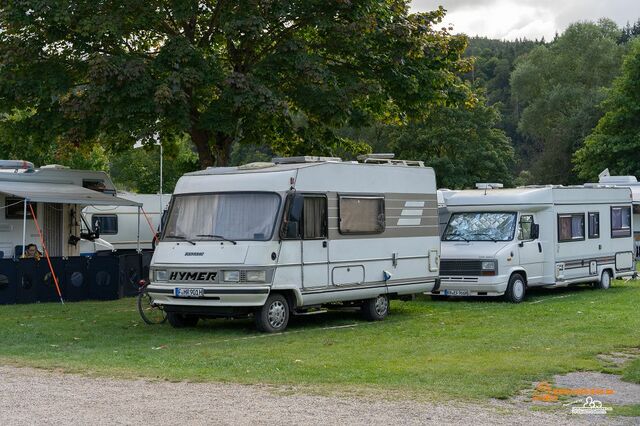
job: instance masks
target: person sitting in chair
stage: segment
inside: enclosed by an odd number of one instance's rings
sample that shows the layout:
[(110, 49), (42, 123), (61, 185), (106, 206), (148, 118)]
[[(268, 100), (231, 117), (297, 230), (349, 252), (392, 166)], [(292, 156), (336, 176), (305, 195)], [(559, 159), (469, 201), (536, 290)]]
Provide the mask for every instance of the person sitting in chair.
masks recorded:
[(37, 250), (37, 246), (34, 244), (28, 244), (25, 249), (25, 251), (21, 257), (22, 258), (24, 259), (29, 258), (33, 258), (37, 260), (40, 260), (41, 255), (39, 251)]

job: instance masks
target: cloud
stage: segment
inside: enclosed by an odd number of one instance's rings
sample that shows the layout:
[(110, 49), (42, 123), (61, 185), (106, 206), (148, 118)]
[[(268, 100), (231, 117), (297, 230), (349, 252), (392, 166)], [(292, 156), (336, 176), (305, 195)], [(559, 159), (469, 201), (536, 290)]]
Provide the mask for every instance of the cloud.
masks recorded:
[(610, 0), (606, 2), (599, 0), (565, 0), (561, 2), (552, 0), (413, 0), (411, 7), (412, 11), (435, 10), (440, 4), (448, 11), (444, 23), (453, 25), (455, 32), (501, 39), (511, 39), (523, 37), (532, 39), (544, 37), (548, 40), (552, 39), (556, 32), (561, 33), (570, 23), (587, 20), (594, 21), (602, 17), (609, 17), (621, 26), (629, 22), (634, 22), (640, 18), (640, 0)]

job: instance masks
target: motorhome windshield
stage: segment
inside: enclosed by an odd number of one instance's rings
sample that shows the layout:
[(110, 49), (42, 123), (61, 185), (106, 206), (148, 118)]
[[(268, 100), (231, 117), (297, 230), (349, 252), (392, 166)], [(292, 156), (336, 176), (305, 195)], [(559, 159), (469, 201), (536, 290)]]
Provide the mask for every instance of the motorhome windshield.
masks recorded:
[(466, 213), (454, 213), (451, 218), (445, 230), (443, 238), (444, 241), (508, 241), (513, 240), (516, 221), (516, 212), (476, 212)]
[(281, 199), (279, 195), (274, 193), (254, 192), (244, 192), (240, 193), (223, 193), (180, 195), (175, 195), (163, 235), (163, 240), (168, 241), (226, 240), (232, 242), (236, 240), (251, 240), (264, 241), (269, 240), (272, 236)]

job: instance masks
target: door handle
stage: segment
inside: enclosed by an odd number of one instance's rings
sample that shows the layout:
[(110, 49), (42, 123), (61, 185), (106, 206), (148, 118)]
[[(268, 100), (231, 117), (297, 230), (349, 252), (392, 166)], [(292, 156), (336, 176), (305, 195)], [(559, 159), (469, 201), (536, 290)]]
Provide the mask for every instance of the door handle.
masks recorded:
[(540, 242), (538, 242), (538, 245), (539, 253), (542, 253), (542, 246)]
[(327, 246), (327, 241), (323, 241), (322, 246), (324, 248), (328, 247)]

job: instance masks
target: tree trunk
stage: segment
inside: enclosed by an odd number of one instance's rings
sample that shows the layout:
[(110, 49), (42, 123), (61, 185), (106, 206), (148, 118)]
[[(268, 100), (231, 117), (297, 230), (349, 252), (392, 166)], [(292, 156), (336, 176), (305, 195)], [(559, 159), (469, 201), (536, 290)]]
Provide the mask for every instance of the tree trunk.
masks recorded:
[(232, 137), (221, 132), (216, 132), (216, 143), (215, 147), (216, 155), (216, 165), (219, 167), (224, 167), (229, 165), (230, 161), (231, 151), (233, 139)]
[(206, 131), (202, 130), (195, 129), (191, 129), (190, 132), (191, 139), (195, 146), (199, 157), (199, 162), (201, 169), (205, 169), (208, 167), (214, 166), (214, 160), (211, 149), (209, 145), (210, 133)]

